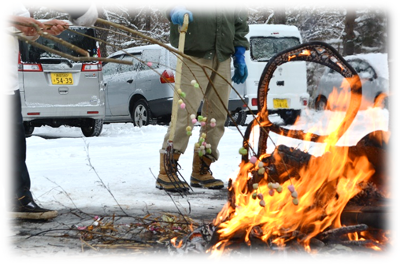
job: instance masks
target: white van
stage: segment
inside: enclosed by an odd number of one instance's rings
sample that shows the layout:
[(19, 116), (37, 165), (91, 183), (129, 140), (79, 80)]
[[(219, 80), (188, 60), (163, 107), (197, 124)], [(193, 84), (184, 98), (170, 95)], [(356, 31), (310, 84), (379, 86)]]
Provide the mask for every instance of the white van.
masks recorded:
[[(249, 33), (245, 36), (249, 39), (250, 49), (245, 52), (245, 59), (249, 74), (244, 84), (237, 84), (233, 83), (233, 87), (242, 95), (247, 104), (246, 114), (257, 114), (257, 95), (258, 85), (263, 71), (270, 58), (282, 51), (302, 43), (302, 39), (298, 27), (287, 25), (251, 24), (249, 27)], [(275, 113), (279, 114), (286, 124), (293, 124), (304, 108), (308, 105), (309, 95), (307, 91), (307, 77), (306, 62), (302, 61), (296, 61), (283, 64), (277, 68), (271, 80), (267, 99), (267, 103), (269, 114)]]
[[(36, 47), (36, 46), (20, 41), (19, 46), (20, 57), (19, 62), (19, 77), (22, 113), (26, 136), (31, 135), (35, 127), (47, 125), (56, 128), (62, 125), (80, 127), (83, 134), (87, 137), (99, 136), (102, 130), (105, 113), (105, 99), (102, 72), (102, 66), (100, 62), (86, 61), (74, 61)], [(96, 31), (92, 28), (76, 26), (70, 26), (69, 30), (66, 30), (56, 37), (75, 45), (88, 52), (90, 57), (96, 57), (100, 56), (99, 46), (95, 39)], [(75, 57), (83, 56), (63, 45), (46, 38), (41, 37), (35, 42)]]

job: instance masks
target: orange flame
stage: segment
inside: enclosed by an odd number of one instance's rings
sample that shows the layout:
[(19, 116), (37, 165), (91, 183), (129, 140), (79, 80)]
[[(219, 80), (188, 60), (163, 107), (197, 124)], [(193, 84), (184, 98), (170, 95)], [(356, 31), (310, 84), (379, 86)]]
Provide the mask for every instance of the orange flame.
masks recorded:
[[(337, 128), (323, 141), (326, 145), (323, 156), (317, 157), (312, 157), (309, 162), (297, 171), (298, 177), (291, 177), (287, 180), (289, 172), (279, 177), (282, 182), (272, 184), (273, 181), (267, 171), (260, 173), (259, 170), (262, 165), (262, 157), (254, 164), (250, 162), (241, 162), (239, 173), (230, 190), (234, 195), (232, 201), (227, 203), (218, 215), (213, 224), (218, 227), (219, 241), (210, 251), (214, 254), (221, 254), (230, 243), (233, 237), (243, 234), (244, 241), (250, 245), (250, 234), (254, 234), (255, 227), (260, 229), (257, 233), (257, 237), (266, 242), (284, 247), (288, 240), (298, 239), (307, 251), (311, 250), (309, 246), (310, 239), (328, 228), (336, 228), (341, 227), (340, 217), (348, 201), (361, 191), (361, 184), (368, 181), (375, 171), (365, 156), (359, 156), (349, 155), (349, 147), (339, 147), (335, 146), (341, 135), (345, 126), (349, 126), (355, 115), (350, 113), (344, 117), (331, 119), (329, 125)], [(253, 188), (249, 187), (253, 174), (256, 170), (263, 178)], [(348, 95), (339, 95), (337, 93), (331, 96), (339, 96), (338, 100), (342, 101), (346, 99)], [(294, 234), (299, 232), (305, 235), (300, 239)], [(347, 79), (348, 84), (355, 80)], [(282, 189), (277, 188), (279, 184)], [(257, 125), (252, 129), (257, 129)]]
[(181, 239), (177, 245), (176, 243), (177, 237), (175, 237), (170, 240), (170, 241), (172, 245), (176, 248), (180, 248), (182, 246), (183, 242)]
[(294, 58), (298, 57), (299, 56), (309, 56), (311, 54), (310, 50), (304, 50), (300, 53), (299, 53), (291, 55), (288, 56), (288, 61), (290, 61)]

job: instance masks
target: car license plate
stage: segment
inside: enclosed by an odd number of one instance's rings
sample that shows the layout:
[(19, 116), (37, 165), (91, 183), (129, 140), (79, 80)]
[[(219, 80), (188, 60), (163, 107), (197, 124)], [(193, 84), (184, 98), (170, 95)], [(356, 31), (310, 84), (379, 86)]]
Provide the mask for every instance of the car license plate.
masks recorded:
[(73, 78), (72, 73), (51, 73), (51, 81), (53, 85), (73, 85)]
[(274, 108), (289, 108), (288, 104), (288, 100), (286, 99), (273, 99), (273, 104)]

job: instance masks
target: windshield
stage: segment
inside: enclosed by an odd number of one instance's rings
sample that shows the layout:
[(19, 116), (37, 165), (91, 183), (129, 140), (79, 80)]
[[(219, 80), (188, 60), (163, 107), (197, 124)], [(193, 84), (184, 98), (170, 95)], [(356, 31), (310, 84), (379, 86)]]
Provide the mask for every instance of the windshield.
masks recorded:
[(271, 57), (280, 52), (284, 50), (300, 44), (300, 40), (295, 37), (250, 37), (250, 49), (251, 59), (255, 61), (268, 61)]
[[(71, 27), (70, 30), (66, 30), (56, 37), (60, 38), (70, 43), (83, 49), (89, 53), (90, 57), (97, 56), (97, 49), (96, 40), (90, 38), (95, 36), (94, 29), (90, 28), (80, 27)], [(53, 60), (55, 64), (59, 62), (53, 59), (60, 59), (61, 57), (53, 53), (48, 52), (24, 42), (20, 40), (19, 45), (21, 57), (21, 61), (29, 63), (44, 63), (42, 62), (51, 63)], [(48, 47), (75, 57), (79, 57), (84, 56), (59, 43), (53, 41), (46, 38), (40, 37), (36, 42), (40, 44), (44, 45)]]

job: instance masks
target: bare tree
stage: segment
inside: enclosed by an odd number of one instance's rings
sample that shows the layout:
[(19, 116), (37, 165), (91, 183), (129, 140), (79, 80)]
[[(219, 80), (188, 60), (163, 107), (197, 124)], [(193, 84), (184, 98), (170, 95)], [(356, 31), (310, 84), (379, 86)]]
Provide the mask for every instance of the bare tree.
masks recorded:
[(150, 31), (151, 29), (151, 12), (150, 8), (146, 8), (145, 11), (145, 29), (146, 31)]
[[(98, 30), (97, 33), (97, 37), (102, 40), (100, 44), (99, 42), (100, 53), (102, 57), (106, 57), (109, 55), (107, 49), (107, 43), (109, 32), (110, 27), (107, 25), (102, 24), (98, 25), (96, 24), (94, 25), (103, 28), (105, 29), (103, 30)], [(101, 10), (99, 10), (99, 18), (106, 19), (106, 17), (104, 9), (101, 8)]]
[(343, 55), (353, 55), (355, 50), (355, 46), (354, 41), (355, 38), (354, 27), (355, 29), (356, 12), (352, 10), (347, 10), (344, 23), (343, 42)]
[(286, 24), (286, 17), (285, 13), (286, 9), (285, 7), (285, 3), (276, 2), (275, 4), (274, 2), (274, 24)]

